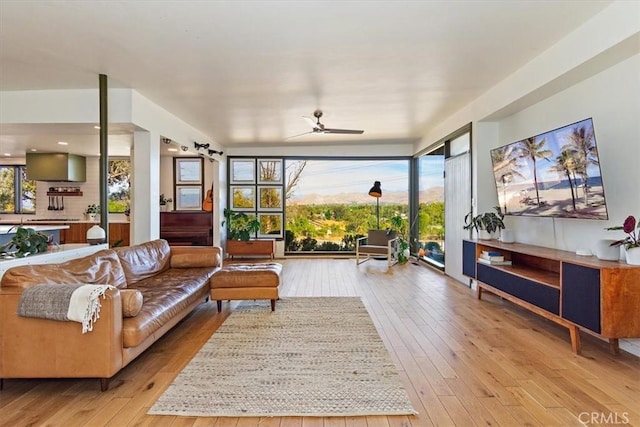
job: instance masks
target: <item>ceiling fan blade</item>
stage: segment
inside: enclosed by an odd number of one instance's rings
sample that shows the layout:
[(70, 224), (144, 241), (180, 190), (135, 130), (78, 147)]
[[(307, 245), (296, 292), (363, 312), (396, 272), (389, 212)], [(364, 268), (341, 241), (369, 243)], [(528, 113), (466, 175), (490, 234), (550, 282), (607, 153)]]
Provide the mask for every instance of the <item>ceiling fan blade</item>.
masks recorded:
[(364, 130), (343, 129), (324, 128), (323, 132), (325, 133), (344, 134), (363, 134)]
[(302, 118), (313, 128), (317, 128), (317, 126), (316, 121), (308, 117), (303, 116)]
[(302, 136), (308, 134), (316, 132), (314, 131), (311, 131), (307, 132), (291, 136), (285, 138), (285, 140), (286, 140)]

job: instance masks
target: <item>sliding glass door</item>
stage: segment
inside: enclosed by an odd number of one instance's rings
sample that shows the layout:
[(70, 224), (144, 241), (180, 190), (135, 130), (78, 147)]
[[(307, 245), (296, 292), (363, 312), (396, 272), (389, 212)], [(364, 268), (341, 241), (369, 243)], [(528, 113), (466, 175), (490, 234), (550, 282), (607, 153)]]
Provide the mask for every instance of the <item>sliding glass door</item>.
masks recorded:
[[(471, 190), (470, 135), (470, 126), (466, 126), (435, 145), (417, 158), (417, 191), (418, 209), (416, 214), (418, 219), (417, 234), (418, 243), (416, 248), (420, 259), (435, 267), (445, 271), (449, 275), (462, 281), (460, 260), (463, 231), (463, 220), (470, 207)], [(451, 254), (445, 258), (445, 253)]]
[(444, 191), (444, 165), (445, 159), (444, 144), (418, 157), (418, 249), (418, 255), (425, 261), (438, 268), (443, 269), (445, 264), (444, 241), (445, 232), (444, 209), (445, 196)]

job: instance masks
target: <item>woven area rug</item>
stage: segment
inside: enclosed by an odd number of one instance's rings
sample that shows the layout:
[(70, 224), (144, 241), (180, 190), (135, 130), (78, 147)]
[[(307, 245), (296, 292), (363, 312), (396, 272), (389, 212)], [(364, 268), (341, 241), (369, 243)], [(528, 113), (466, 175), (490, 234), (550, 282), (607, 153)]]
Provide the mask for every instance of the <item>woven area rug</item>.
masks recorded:
[(415, 414), (392, 361), (366, 309), (359, 298), (350, 297), (310, 298), (288, 298), (278, 301), (275, 312), (270, 312), (269, 301), (240, 304), (190, 362), (148, 412), (150, 414), (196, 416), (335, 416)]

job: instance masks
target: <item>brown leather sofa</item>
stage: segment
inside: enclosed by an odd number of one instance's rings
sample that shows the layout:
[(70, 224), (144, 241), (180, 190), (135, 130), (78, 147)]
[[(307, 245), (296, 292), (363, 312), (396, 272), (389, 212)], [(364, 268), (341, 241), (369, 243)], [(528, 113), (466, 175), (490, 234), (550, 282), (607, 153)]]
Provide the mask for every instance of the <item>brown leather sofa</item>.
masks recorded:
[[(209, 279), (221, 266), (222, 253), (219, 247), (194, 247), (182, 246), (170, 247), (165, 240), (156, 240), (135, 246), (103, 250), (89, 256), (62, 263), (14, 267), (5, 272), (0, 283), (0, 389), (4, 378), (100, 378), (102, 391), (108, 388), (109, 379), (134, 359), (209, 297)], [(16, 314), (19, 299), (23, 289), (41, 283), (96, 284), (110, 284), (117, 288), (106, 291), (106, 297), (101, 302), (100, 318), (94, 323), (93, 330), (83, 335), (79, 323), (22, 317)], [(131, 298), (121, 298), (121, 289), (138, 289), (142, 295), (142, 304), (136, 316), (123, 317), (123, 301)]]

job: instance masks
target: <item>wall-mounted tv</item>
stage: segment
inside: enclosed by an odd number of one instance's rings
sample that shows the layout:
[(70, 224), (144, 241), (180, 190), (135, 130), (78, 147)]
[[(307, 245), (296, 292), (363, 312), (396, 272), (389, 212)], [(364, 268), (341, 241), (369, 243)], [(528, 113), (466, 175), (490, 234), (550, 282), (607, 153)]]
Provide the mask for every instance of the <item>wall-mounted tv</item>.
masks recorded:
[(607, 220), (608, 216), (593, 123), (590, 118), (491, 150), (491, 156), (499, 203), (505, 214)]

